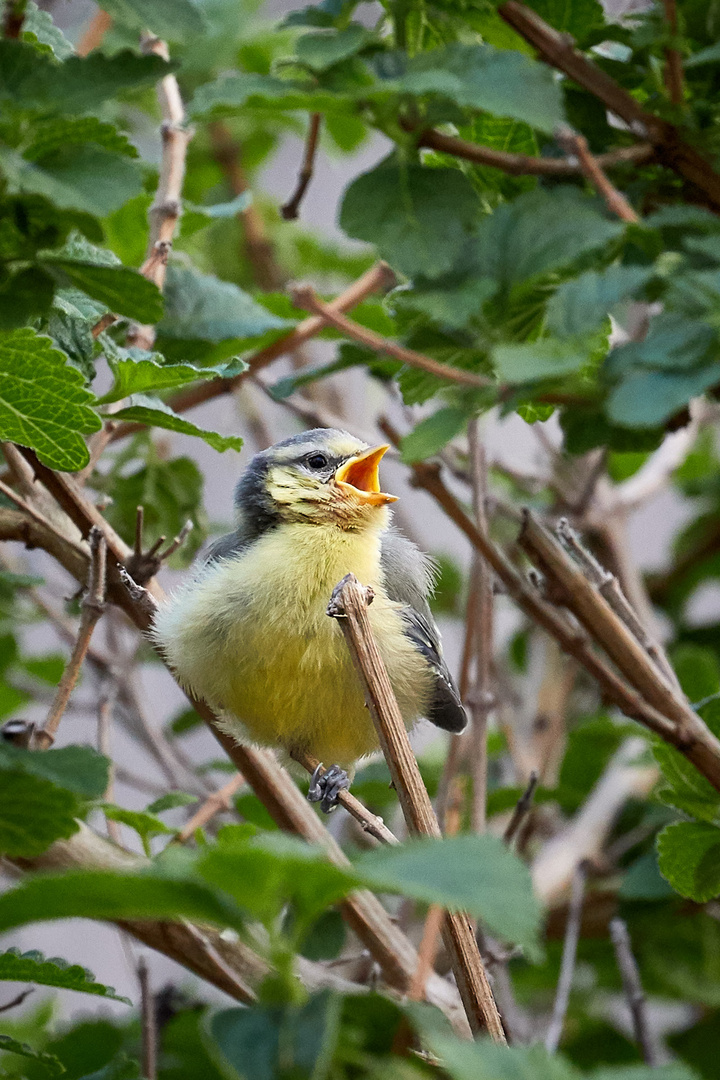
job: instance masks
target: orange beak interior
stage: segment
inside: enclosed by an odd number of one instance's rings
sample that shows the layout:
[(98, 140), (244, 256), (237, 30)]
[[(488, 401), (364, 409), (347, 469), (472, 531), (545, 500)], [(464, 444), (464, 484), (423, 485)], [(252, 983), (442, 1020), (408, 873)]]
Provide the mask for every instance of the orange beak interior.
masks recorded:
[(345, 494), (352, 497), (359, 502), (372, 505), (381, 505), (397, 501), (397, 497), (380, 491), (379, 478), (379, 462), (390, 447), (387, 445), (381, 445), (357, 455), (345, 462), (335, 473), (335, 481)]

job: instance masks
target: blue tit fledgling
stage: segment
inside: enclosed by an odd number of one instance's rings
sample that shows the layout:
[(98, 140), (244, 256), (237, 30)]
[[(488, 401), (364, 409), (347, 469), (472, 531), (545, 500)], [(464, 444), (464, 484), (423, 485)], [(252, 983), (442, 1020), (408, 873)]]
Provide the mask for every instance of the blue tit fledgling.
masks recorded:
[(214, 544), (205, 565), (158, 610), (153, 634), (182, 684), (218, 711), (222, 728), (239, 739), (291, 752), (300, 750), (337, 767), (311, 787), (311, 797), (330, 810), (340, 787), (348, 785), (343, 770), (378, 748), (376, 733), (340, 627), (325, 613), (333, 588), (350, 572), (376, 593), (368, 616), (407, 727), (423, 716), (449, 732), (461, 732), (468, 721), (444, 660), (439, 635), (427, 602), (433, 578), (431, 561), (391, 526), (389, 505), (396, 499), (380, 490), (378, 467), (387, 446), (371, 448), (344, 431), (317, 428), (292, 437), (254, 456), (236, 489), (237, 529)]

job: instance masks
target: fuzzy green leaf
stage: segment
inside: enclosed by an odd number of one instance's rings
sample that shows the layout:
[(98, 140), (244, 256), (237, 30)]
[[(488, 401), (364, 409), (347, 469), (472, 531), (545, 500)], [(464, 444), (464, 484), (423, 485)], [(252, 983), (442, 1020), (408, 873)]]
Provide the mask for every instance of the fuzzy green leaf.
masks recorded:
[(148, 814), (158, 814), (165, 811), (193, 804), (198, 801), (198, 797), (182, 791), (171, 791), (162, 796), (148, 805), (147, 810)]
[(455, 1080), (581, 1080), (581, 1075), (575, 1067), (558, 1055), (550, 1054), (542, 1045), (505, 1047), (493, 1044), (488, 1041), (474, 1042), (463, 1041), (430, 1031), (427, 1040), (431, 1048), (441, 1060), (445, 1071)]
[(478, 198), (470, 182), (463, 173), (455, 169), (432, 169), (413, 164), (401, 165), (387, 159), (378, 166), (355, 179), (346, 190), (340, 212), (340, 225), (350, 237), (375, 244), (380, 255), (403, 273), (411, 276), (419, 274), (429, 279), (437, 278), (450, 270), (466, 244), (479, 211)]
[(18, 771), (0, 770), (0, 854), (30, 857), (42, 854), (55, 840), (68, 838), (78, 831), (77, 817), (81, 810), (81, 802), (75, 794), (44, 779)]
[(587, 341), (565, 341), (549, 338), (526, 344), (500, 345), (493, 351), (493, 360), (499, 380), (504, 383), (517, 384), (542, 380), (578, 371), (590, 358), (590, 349)]
[(563, 338), (578, 336), (596, 330), (619, 303), (629, 298), (649, 280), (653, 271), (649, 267), (619, 265), (610, 267), (603, 272), (589, 271), (562, 284), (549, 302), (547, 312), (549, 330)]
[(84, 388), (81, 372), (67, 364), (65, 355), (53, 348), (50, 339), (40, 336), (30, 329), (20, 329), (0, 336), (0, 437), (33, 448), (44, 463), (53, 468), (69, 471), (81, 469), (89, 459), (88, 450), (82, 435), (98, 430), (101, 418), (89, 407), (94, 397)]
[(138, 351), (128, 350), (117, 359), (109, 358), (115, 379), (113, 387), (99, 400), (101, 404), (112, 403), (134, 394), (173, 388), (204, 379), (220, 377), (232, 377), (247, 369), (247, 365), (242, 362), (235, 361), (215, 367), (200, 368), (190, 364), (162, 364), (153, 356)]
[(69, 146), (37, 162), (28, 160), (12, 149), (0, 146), (0, 168), (5, 175), (10, 192), (43, 196), (60, 209), (79, 211), (100, 217), (109, 215), (142, 190), (142, 174), (137, 164), (123, 155), (111, 152), (100, 146), (86, 144), (78, 147)]
[(633, 371), (614, 388), (608, 399), (607, 412), (609, 419), (618, 425), (630, 428), (654, 428), (685, 406), (694, 397), (698, 396), (720, 380), (720, 364), (715, 364), (686, 372), (671, 373), (664, 371)]
[(422, 460), (436, 454), (453, 438), (464, 430), (470, 414), (466, 409), (448, 405), (418, 423), (410, 433), (403, 437), (401, 447), (403, 461), (410, 463)]
[(40, 952), (34, 951), (22, 953), (18, 949), (12, 948), (0, 955), (0, 980), (32, 983), (77, 991), (113, 999), (131, 1005), (130, 999), (117, 994), (113, 988), (96, 982), (92, 973), (78, 965), (70, 964), (63, 959), (55, 957), (46, 959)]
[(658, 864), (661, 872), (677, 892), (700, 903), (706, 902), (720, 895), (720, 829), (708, 823), (678, 822), (665, 827), (657, 838)]
[(73, 745), (40, 752), (23, 749), (0, 741), (0, 767), (17, 770), (48, 780), (55, 784), (87, 799), (101, 798), (107, 788), (109, 776), (109, 760), (90, 746)]
[(59, 60), (66, 60), (75, 53), (73, 46), (54, 22), (51, 14), (47, 11), (40, 9), (33, 0), (29, 0), (25, 12), (22, 29), (22, 39), (32, 43), (31, 35), (40, 43), (48, 46)]
[(113, 418), (138, 422), (176, 432), (201, 438), (216, 451), (222, 452), (228, 449), (233, 449), (239, 452), (244, 442), (239, 436), (227, 436), (200, 428), (176, 413), (167, 405), (159, 399), (141, 394), (131, 395), (127, 406), (113, 414)]
[(135, 270), (122, 266), (101, 266), (69, 259), (45, 257), (43, 264), (56, 278), (61, 286), (74, 286), (101, 303), (110, 311), (146, 323), (155, 323), (162, 317), (163, 309), (162, 295), (156, 285)]
[(235, 285), (191, 269), (170, 265), (165, 286), (165, 315), (158, 327), (158, 332), (168, 337), (218, 342), (229, 339), (254, 337), (270, 330), (289, 328), (292, 324), (272, 314)]
[(100, 7), (111, 15), (118, 23), (139, 29), (149, 29), (161, 38), (174, 42), (192, 40), (193, 36), (207, 32), (206, 18), (200, 6), (192, 0), (154, 0), (150, 3), (145, 0), (102, 0)]
[(60, 1075), (66, 1071), (56, 1055), (37, 1050), (7, 1034), (0, 1034), (0, 1050), (18, 1055), (32, 1060), (42, 1067), (50, 1075)]
[(342, 30), (332, 30), (309, 33), (300, 37), (296, 43), (296, 55), (300, 63), (317, 72), (324, 71), (341, 61), (356, 54), (374, 38), (371, 32), (359, 24), (353, 23)]

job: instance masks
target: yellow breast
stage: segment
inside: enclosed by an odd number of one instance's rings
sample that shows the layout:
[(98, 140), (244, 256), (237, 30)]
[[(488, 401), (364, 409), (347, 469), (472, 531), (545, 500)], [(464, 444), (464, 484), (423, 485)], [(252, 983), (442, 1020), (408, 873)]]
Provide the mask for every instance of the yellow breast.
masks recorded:
[(182, 681), (212, 705), (238, 719), (250, 740), (288, 750), (304, 749), (326, 762), (346, 766), (377, 747), (375, 732), (339, 626), (325, 614), (333, 587), (350, 571), (375, 590), (375, 599), (369, 610), (370, 621), (406, 723), (411, 724), (422, 714), (431, 694), (432, 675), (426, 663), (404, 633), (399, 607), (386, 596), (380, 562), (380, 534), (373, 532), (345, 532), (329, 525), (287, 524), (267, 533), (239, 557), (215, 563), (162, 609), (156, 621), (156, 634)]

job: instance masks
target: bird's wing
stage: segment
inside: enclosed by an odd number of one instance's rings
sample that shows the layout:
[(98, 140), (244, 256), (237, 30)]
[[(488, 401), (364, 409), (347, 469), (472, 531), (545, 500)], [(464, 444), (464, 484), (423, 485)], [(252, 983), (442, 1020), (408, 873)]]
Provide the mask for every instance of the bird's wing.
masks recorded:
[(431, 561), (407, 538), (391, 529), (382, 536), (381, 561), (387, 594), (393, 600), (403, 605), (403, 616), (406, 634), (428, 662), (435, 677), (433, 698), (428, 709), (428, 719), (437, 726), (453, 733), (462, 732), (468, 723), (459, 694), (443, 657), (439, 632), (432, 616), (427, 599), (433, 585), (433, 569)]

